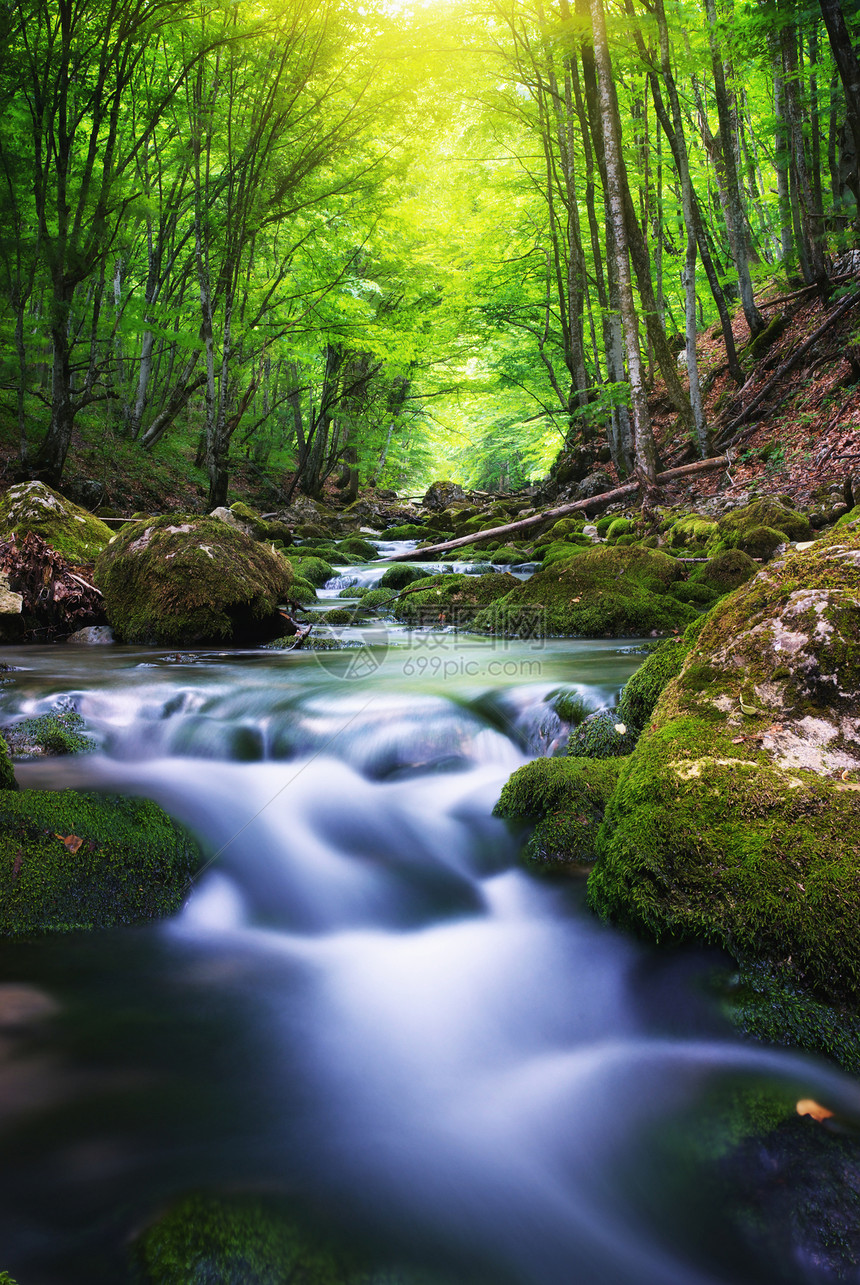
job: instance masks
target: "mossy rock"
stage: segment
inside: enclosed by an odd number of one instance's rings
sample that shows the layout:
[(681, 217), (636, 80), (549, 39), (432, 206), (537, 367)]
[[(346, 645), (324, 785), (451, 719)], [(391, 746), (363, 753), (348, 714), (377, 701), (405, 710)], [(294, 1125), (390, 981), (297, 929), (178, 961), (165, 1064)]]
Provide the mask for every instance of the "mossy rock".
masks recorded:
[(743, 547), (741, 536), (758, 528), (766, 527), (783, 533), (786, 541), (807, 541), (813, 538), (812, 529), (805, 515), (787, 507), (772, 497), (761, 497), (748, 505), (731, 511), (720, 517), (717, 525), (720, 538), (727, 540), (736, 547)]
[(590, 715), (573, 730), (569, 739), (566, 752), (570, 758), (604, 759), (624, 757), (632, 752), (636, 741), (636, 732), (622, 722), (618, 711), (603, 710)]
[(342, 607), (333, 608), (322, 614), (320, 618), (322, 622), (331, 625), (348, 625), (353, 623), (355, 618), (355, 612)]
[(668, 587), (682, 576), (682, 568), (662, 552), (635, 546), (628, 548), (598, 545), (545, 567), (525, 582), (519, 582), (509, 595), (476, 617), (476, 629), (508, 636), (575, 636), (616, 637), (668, 633), (684, 627), (697, 615), (693, 609), (667, 594)]
[(296, 575), (290, 586), (288, 595), (289, 599), (303, 605), (316, 601), (317, 595), (314, 585), (307, 580), (300, 576)]
[(57, 756), (92, 752), (96, 747), (96, 742), (85, 732), (86, 724), (80, 715), (70, 710), (56, 710), (37, 717), (24, 719), (8, 726), (5, 731), (9, 749), (16, 755), (40, 755)]
[(673, 585), (670, 591), (679, 602), (697, 606), (709, 606), (721, 596), (718, 590), (702, 583), (690, 580)]
[(518, 549), (512, 546), (501, 546), (492, 551), (491, 562), (496, 565), (517, 565), (522, 564), (529, 560), (527, 553), (523, 549)]
[(697, 514), (690, 514), (674, 522), (669, 530), (669, 539), (671, 544), (676, 547), (698, 547), (703, 546), (718, 535), (719, 528), (716, 522)]
[(856, 505), (853, 509), (841, 516), (836, 523), (836, 528), (841, 528), (850, 526), (855, 522), (860, 522), (860, 505)]
[(0, 936), (19, 936), (87, 930), (136, 923), (175, 912), (182, 904), (200, 860), (199, 850), (186, 832), (150, 800), (64, 791), (0, 791)]
[(195, 1194), (182, 1198), (139, 1236), (132, 1247), (131, 1285), (285, 1285), (371, 1285), (375, 1279), (394, 1285), (408, 1284), (385, 1272), (377, 1278), (360, 1255), (334, 1240), (309, 1231), (298, 1222), (286, 1202), (260, 1196)]
[(569, 688), (560, 688), (548, 695), (547, 702), (561, 720), (573, 727), (578, 726), (593, 711), (579, 691)]
[(658, 940), (702, 939), (723, 945), (744, 965), (762, 964), (777, 970), (787, 982), (826, 1002), (856, 1004), (860, 996), (860, 606), (860, 533), (839, 533), (766, 569), (711, 610), (678, 676), (665, 687), (649, 722), (621, 775), (598, 839), (599, 864), (588, 886), (592, 905), (602, 914)]
[(0, 537), (6, 538), (13, 533), (21, 537), (30, 532), (37, 534), (50, 546), (70, 561), (81, 563), (92, 562), (111, 540), (113, 532), (105, 523), (41, 482), (33, 481), (13, 485), (0, 502)]
[(739, 532), (735, 536), (736, 543), (735, 547), (747, 554), (750, 558), (768, 561), (782, 544), (786, 543), (783, 532), (769, 527), (761, 526)]
[(378, 583), (378, 587), (393, 590), (399, 590), (421, 579), (426, 578), (426, 571), (401, 563), (391, 566), (386, 570)]
[[(562, 518), (555, 522), (548, 533), (553, 539), (565, 539), (575, 535), (581, 535), (584, 525), (584, 519), (580, 518)], [(588, 537), (583, 538), (588, 541)]]
[(583, 553), (586, 547), (592, 547), (590, 541), (585, 545), (580, 542), (574, 542), (566, 540), (555, 541), (543, 548), (541, 560), (546, 567), (560, 561), (571, 558)]
[(290, 560), (294, 575), (301, 578), (317, 588), (325, 586), (327, 582), (335, 576), (334, 567), (324, 559), (313, 556), (304, 557), (300, 556), (293, 556)]
[(618, 519), (617, 515), (603, 515), (596, 521), (596, 528), (598, 536), (602, 538), (606, 536), (613, 523)]
[(416, 581), (415, 590), (394, 603), (393, 610), (397, 618), (409, 623), (430, 625), (438, 623), (470, 628), (475, 615), (485, 605), (503, 597), (521, 582), (507, 572), (490, 572), (483, 575), (439, 575), (427, 577), (426, 582)]
[(369, 590), (361, 595), (361, 603), (362, 607), (374, 610), (379, 609), (383, 609), (391, 607), (395, 594), (389, 589), (374, 588)]
[(745, 552), (739, 549), (733, 549), (719, 554), (694, 569), (690, 577), (691, 582), (700, 583), (716, 590), (721, 594), (733, 591), (745, 583), (760, 570), (758, 564)]
[(388, 528), (382, 534), (381, 539), (387, 542), (405, 540), (426, 540), (429, 533), (425, 527), (408, 523)]
[(611, 759), (597, 760), (554, 758), (539, 758), (517, 770), (509, 779), (494, 810), (494, 815), (519, 822), (536, 823), (522, 853), (527, 860), (545, 867), (560, 869), (593, 861), (598, 830), (618, 777), (621, 762)]
[(605, 533), (606, 539), (614, 541), (621, 537), (635, 534), (635, 524), (632, 519), (622, 517), (618, 517), (610, 524)]
[(345, 553), (366, 562), (376, 559), (379, 555), (376, 547), (366, 540), (356, 537), (351, 537), (340, 542), (337, 546), (338, 554)]
[(96, 562), (95, 579), (104, 596), (106, 613), (118, 641), (150, 645), (182, 646), (205, 642), (251, 643), (285, 633), (285, 625), (277, 606), (289, 598), (294, 575), (290, 563), (280, 554), (221, 521), (207, 517), (164, 517), (128, 525), (114, 538)]
[(634, 735), (638, 736), (647, 724), (664, 688), (680, 671), (692, 644), (688, 639), (686, 635), (676, 638), (665, 639), (656, 647), (623, 687), (617, 711), (618, 720), (626, 725)]

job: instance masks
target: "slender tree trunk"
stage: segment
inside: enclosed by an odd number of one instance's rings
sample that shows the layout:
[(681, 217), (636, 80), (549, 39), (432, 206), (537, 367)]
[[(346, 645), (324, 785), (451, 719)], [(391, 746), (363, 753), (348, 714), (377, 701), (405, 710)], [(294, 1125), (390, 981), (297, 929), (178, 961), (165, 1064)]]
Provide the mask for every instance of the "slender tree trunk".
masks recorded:
[(755, 303), (749, 265), (749, 249), (747, 240), (745, 215), (739, 186), (733, 141), (732, 122), (726, 86), (724, 67), (718, 44), (716, 0), (706, 0), (706, 7), (714, 84), (720, 128), (721, 153), (725, 172), (729, 237), (738, 278), (741, 302), (751, 335), (755, 337), (764, 329), (765, 323)]
[(853, 139), (856, 162), (854, 182), (854, 191), (858, 210), (860, 210), (860, 181), (857, 176), (860, 172), (860, 63), (847, 27), (840, 0), (819, 0), (822, 15), (829, 39), (833, 55), (844, 89), (846, 122)]
[(816, 284), (822, 297), (826, 299), (829, 294), (829, 285), (821, 242), (821, 228), (816, 226), (813, 195), (808, 173), (798, 81), (797, 30), (793, 20), (794, 10), (793, 0), (779, 0), (778, 8), (783, 17), (780, 33), (783, 63), (786, 109), (790, 143), (791, 169), (796, 185), (800, 230), (803, 247), (804, 278), (808, 284)]
[(615, 236), (620, 303), (630, 386), (634, 441), (634, 476), (640, 488), (643, 509), (652, 509), (656, 487), (656, 454), (642, 373), (638, 327), (627, 248), (627, 224), (621, 163), (621, 140), (613, 93), (612, 70), (607, 38), (603, 0), (590, 0), (595, 59), (597, 67), (606, 166), (608, 211)]

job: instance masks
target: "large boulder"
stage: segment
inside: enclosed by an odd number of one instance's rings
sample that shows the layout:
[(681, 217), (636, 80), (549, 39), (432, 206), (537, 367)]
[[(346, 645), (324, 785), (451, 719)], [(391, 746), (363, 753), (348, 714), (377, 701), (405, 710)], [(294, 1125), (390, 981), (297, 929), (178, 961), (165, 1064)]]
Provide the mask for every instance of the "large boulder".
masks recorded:
[(414, 624), (471, 627), (474, 616), (487, 605), (503, 597), (521, 582), (508, 572), (488, 572), (482, 575), (448, 574), (429, 576), (422, 580), (416, 580), (409, 593), (397, 599), (391, 606), (397, 619)]
[(104, 595), (107, 616), (118, 641), (150, 645), (186, 646), (199, 643), (228, 642), (245, 645), (290, 633), (290, 624), (277, 607), (289, 599), (293, 575), (291, 564), (281, 554), (227, 524), (211, 517), (165, 516), (128, 525), (113, 539), (96, 564), (95, 578)]
[(428, 489), (421, 502), (423, 507), (431, 510), (438, 511), (446, 509), (455, 501), (466, 499), (465, 492), (459, 484), (449, 481), (435, 481)]
[(72, 562), (84, 563), (93, 561), (109, 542), (112, 535), (111, 529), (99, 519), (39, 481), (15, 484), (8, 490), (0, 503), (0, 537), (7, 538), (14, 533), (20, 537), (32, 532), (38, 535), (53, 549)]
[(704, 939), (724, 945), (745, 968), (768, 968), (785, 983), (823, 1001), (857, 1004), (860, 989), (860, 532), (836, 532), (827, 539), (770, 565), (714, 608), (685, 656), (679, 675), (666, 685), (652, 712), (641, 702), (648, 725), (623, 769), (598, 839), (598, 865), (589, 882), (589, 900), (602, 915), (658, 940)]
[(682, 566), (662, 552), (641, 546), (619, 547), (599, 546), (580, 549), (571, 546), (571, 556), (554, 561), (525, 582), (518, 582), (507, 596), (479, 614), (475, 622), (476, 629), (507, 636), (557, 635), (602, 637), (639, 636), (670, 632), (684, 627), (696, 617), (696, 610), (672, 597), (667, 591), (683, 574)]

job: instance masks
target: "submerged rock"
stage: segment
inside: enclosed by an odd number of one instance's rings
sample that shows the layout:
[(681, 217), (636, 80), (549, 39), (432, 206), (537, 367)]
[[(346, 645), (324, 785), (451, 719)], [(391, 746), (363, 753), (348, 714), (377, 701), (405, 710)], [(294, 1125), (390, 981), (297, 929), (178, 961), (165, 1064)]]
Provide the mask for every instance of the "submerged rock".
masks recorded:
[(13, 533), (20, 537), (32, 532), (39, 536), (52, 548), (73, 562), (90, 562), (105, 548), (112, 536), (110, 528), (99, 519), (39, 481), (32, 481), (12, 486), (0, 502), (0, 536), (7, 537)]
[(152, 645), (180, 646), (206, 642), (254, 643), (290, 632), (289, 624), (277, 609), (279, 604), (289, 599), (293, 576), (292, 566), (281, 554), (221, 521), (208, 517), (167, 517), (145, 520), (126, 527), (111, 542), (96, 564), (95, 578), (104, 595), (107, 616), (118, 641)]
[(710, 612), (677, 677), (665, 687), (636, 748), (622, 772), (598, 840), (599, 862), (588, 886), (591, 904), (602, 914), (661, 941), (700, 938), (723, 944), (741, 963), (767, 963), (785, 979), (828, 1001), (857, 1003), (860, 992), (860, 534), (838, 532), (812, 549), (772, 564)]

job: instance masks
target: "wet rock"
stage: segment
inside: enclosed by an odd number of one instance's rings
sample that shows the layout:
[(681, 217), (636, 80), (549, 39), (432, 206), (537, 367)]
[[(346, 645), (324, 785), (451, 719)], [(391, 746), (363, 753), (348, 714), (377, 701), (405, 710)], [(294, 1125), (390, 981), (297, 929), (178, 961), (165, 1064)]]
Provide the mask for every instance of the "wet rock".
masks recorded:
[(856, 1003), (860, 993), (860, 557), (860, 533), (840, 532), (771, 564), (710, 612), (677, 677), (665, 687), (613, 796), (600, 837), (598, 866), (588, 888), (592, 904), (603, 914), (661, 941), (697, 937), (723, 944), (740, 962), (773, 966), (787, 980), (826, 1001)]
[(545, 868), (568, 869), (594, 860), (597, 834), (609, 799), (615, 787), (620, 767), (618, 759), (597, 760), (554, 758), (538, 758), (516, 771), (506, 784), (493, 814), (521, 824), (535, 825), (523, 849), (524, 858)]
[(578, 500), (591, 498), (612, 488), (615, 484), (607, 472), (599, 470), (588, 475), (578, 482), (573, 491), (573, 498)]
[(115, 640), (112, 629), (107, 625), (99, 625), (86, 627), (76, 631), (66, 639), (67, 644), (86, 646), (114, 644)]
[(112, 536), (110, 528), (99, 519), (41, 482), (32, 481), (18, 484), (8, 490), (0, 503), (0, 536), (7, 538), (13, 534), (22, 537), (30, 533), (36, 534), (53, 549), (72, 562), (90, 562), (106, 547)]
[(294, 574), (290, 563), (279, 553), (223, 522), (210, 517), (168, 516), (127, 525), (111, 542), (96, 564), (95, 577), (104, 595), (107, 616), (118, 641), (156, 645), (179, 646), (207, 642), (229, 642), (246, 645), (283, 635), (288, 627), (277, 606), (289, 599)]

